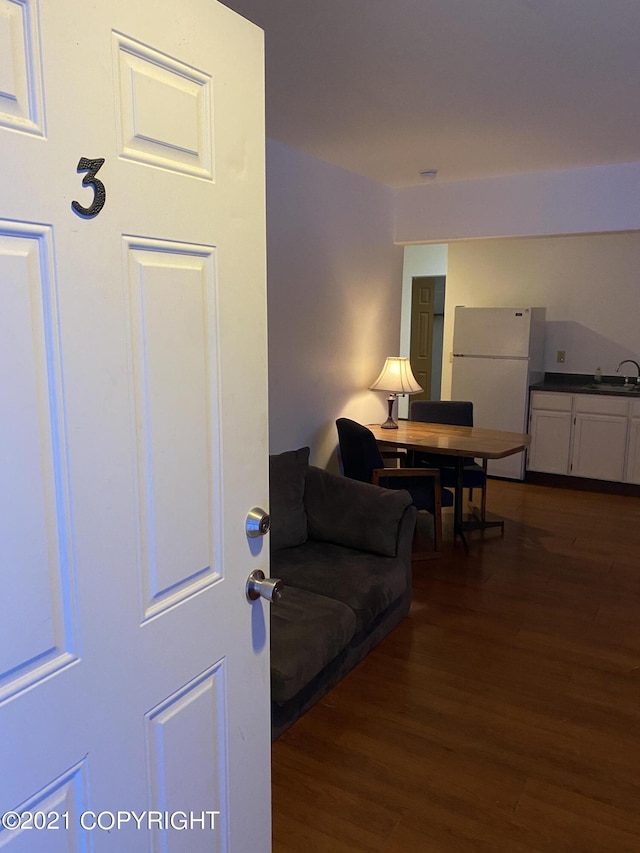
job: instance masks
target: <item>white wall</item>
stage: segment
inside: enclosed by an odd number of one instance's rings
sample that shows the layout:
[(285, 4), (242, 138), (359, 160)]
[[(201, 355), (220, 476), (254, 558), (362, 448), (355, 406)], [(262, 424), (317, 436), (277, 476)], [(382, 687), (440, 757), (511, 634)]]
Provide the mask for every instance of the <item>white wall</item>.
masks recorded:
[[(270, 448), (273, 453), (309, 444), (314, 464), (335, 466), (335, 418), (344, 415), (366, 423), (385, 418), (385, 396), (367, 390), (388, 355), (409, 355), (411, 277), (418, 275), (447, 275), (442, 397), (449, 397), (453, 310), (454, 305), (546, 305), (548, 325), (546, 370), (591, 373), (599, 365), (605, 374), (612, 373), (620, 360), (640, 356), (640, 233), (593, 233), (640, 229), (640, 166), (633, 164), (418, 187), (394, 191), (272, 141), (267, 142), (267, 209), (270, 411)], [(530, 235), (538, 239), (467, 239), (463, 238)], [(393, 245), (394, 232), (396, 243), (441, 243), (406, 247), (403, 266), (402, 249)], [(557, 348), (568, 351), (564, 366), (554, 362)], [(400, 400), (400, 415), (406, 414), (407, 402)]]
[(336, 468), (336, 417), (347, 416), (366, 423), (385, 419), (386, 411), (385, 395), (366, 390), (378, 375), (387, 355), (399, 355), (399, 341), (403, 250), (393, 244), (394, 191), (270, 140), (267, 144), (267, 243), (269, 339), (270, 449), (273, 454), (309, 444), (313, 464)]
[[(640, 356), (640, 163), (631, 163), (458, 182), (444, 182), (396, 190), (396, 242), (404, 244), (449, 242), (446, 295), (442, 397), (450, 395), (453, 307), (458, 304), (477, 305), (542, 305), (547, 307), (546, 371), (592, 373), (599, 365), (605, 374), (612, 373), (620, 360)], [(568, 351), (564, 365), (554, 361), (558, 348)], [(517, 239), (477, 239), (501, 237)], [(421, 270), (412, 274), (430, 274)]]
[(423, 276), (447, 276), (448, 247), (445, 243), (436, 245), (421, 245), (407, 246), (404, 251), (402, 287), (401, 342), (400, 355), (408, 357), (410, 352), (412, 278)]
[(629, 164), (527, 174), (468, 181), (434, 183), (396, 190), (397, 210), (395, 238), (398, 243), (448, 242), (458, 239), (493, 237), (543, 236), (640, 230), (640, 163)]
[[(443, 398), (450, 396), (451, 368), (449, 357), (452, 346), (454, 305), (485, 306), (547, 306), (547, 323), (545, 371), (592, 374), (598, 365), (605, 374), (613, 374), (618, 363), (625, 358), (640, 359), (640, 233), (627, 233), (528, 239), (463, 241), (449, 245), (445, 314), (445, 331), (443, 377)], [(556, 363), (557, 349), (566, 350), (566, 363)]]

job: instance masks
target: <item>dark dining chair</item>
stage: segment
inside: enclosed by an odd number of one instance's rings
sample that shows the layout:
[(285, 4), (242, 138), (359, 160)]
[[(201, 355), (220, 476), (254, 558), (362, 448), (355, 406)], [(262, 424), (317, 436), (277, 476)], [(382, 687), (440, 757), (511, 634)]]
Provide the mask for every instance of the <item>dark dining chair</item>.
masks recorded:
[[(469, 401), (430, 401), (412, 401), (410, 408), (410, 420), (432, 423), (473, 427), (473, 403)], [(481, 489), (481, 497), (480, 518), (483, 524), (486, 520), (486, 484), (487, 480), (486, 459), (481, 466), (472, 457), (464, 457), (463, 462), (463, 488), (469, 488), (469, 498), (471, 502), (473, 489), (477, 488)], [(456, 488), (457, 482), (456, 457), (450, 455), (416, 452), (413, 457), (412, 464), (431, 468), (435, 467), (439, 469), (443, 486)]]
[(381, 451), (372, 432), (364, 426), (348, 418), (339, 418), (336, 422), (344, 475), (353, 479), (391, 489), (403, 489), (409, 492), (417, 510), (429, 512), (434, 518), (434, 551), (440, 550), (442, 535), (441, 507), (453, 505), (453, 496), (451, 492), (441, 487), (439, 471), (435, 468), (389, 468), (385, 466)]

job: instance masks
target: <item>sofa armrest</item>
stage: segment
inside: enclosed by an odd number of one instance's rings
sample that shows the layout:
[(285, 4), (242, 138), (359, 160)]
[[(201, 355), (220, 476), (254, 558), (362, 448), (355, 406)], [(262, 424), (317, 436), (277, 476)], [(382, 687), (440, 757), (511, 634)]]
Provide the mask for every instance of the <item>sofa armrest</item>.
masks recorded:
[(410, 494), (403, 490), (391, 490), (364, 483), (328, 472), (311, 465), (307, 472), (304, 496), (309, 538), (333, 543), (386, 556), (397, 556), (400, 545), (399, 540), (401, 523), (409, 508), (413, 509), (413, 522), (415, 526), (415, 511)]

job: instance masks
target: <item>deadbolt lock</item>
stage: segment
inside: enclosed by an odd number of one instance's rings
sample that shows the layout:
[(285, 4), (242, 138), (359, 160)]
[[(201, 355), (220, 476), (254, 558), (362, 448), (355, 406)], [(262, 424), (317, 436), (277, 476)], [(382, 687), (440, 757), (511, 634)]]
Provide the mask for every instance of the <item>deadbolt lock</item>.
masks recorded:
[(266, 511), (259, 507), (253, 507), (247, 515), (246, 524), (246, 533), (249, 538), (254, 538), (266, 535), (270, 529), (270, 516)]

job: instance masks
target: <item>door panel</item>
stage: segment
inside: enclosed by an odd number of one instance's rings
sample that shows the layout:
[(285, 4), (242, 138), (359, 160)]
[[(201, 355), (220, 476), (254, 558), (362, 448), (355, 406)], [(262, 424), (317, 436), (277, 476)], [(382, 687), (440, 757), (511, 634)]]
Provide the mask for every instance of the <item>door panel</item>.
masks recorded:
[(432, 359), (433, 343), (434, 303), (436, 279), (432, 277), (417, 277), (412, 279), (411, 335), (410, 352), (410, 360), (412, 371), (423, 390), (417, 394), (411, 396), (411, 400), (431, 400)]
[(140, 521), (140, 566), (144, 596), (144, 618), (149, 618), (200, 590), (221, 576), (219, 514), (214, 508), (219, 502), (220, 482), (211, 465), (213, 436), (219, 434), (217, 347), (218, 335), (216, 309), (215, 248), (124, 238), (125, 274), (128, 278), (128, 304), (131, 363), (137, 431), (137, 472)]
[(116, 114), (120, 156), (130, 160), (157, 166), (173, 171), (209, 179), (213, 179), (212, 100), (212, 81), (210, 75), (120, 33), (113, 33), (113, 43), (117, 93)]
[[(224, 849), (220, 839), (226, 815), (211, 807), (211, 802), (224, 803), (227, 767), (225, 755), (220, 753), (220, 745), (209, 734), (225, 724), (224, 702), (225, 696), (224, 683), (225, 671), (222, 661), (147, 713), (145, 719), (153, 810), (173, 814), (176, 828), (191, 817), (183, 814), (182, 802), (189, 802), (189, 808), (213, 830), (217, 827), (218, 833), (212, 836), (211, 853)], [(192, 842), (191, 833), (178, 829), (171, 840), (168, 850), (190, 853)], [(163, 834), (159, 828), (153, 828), (154, 842), (158, 850), (162, 850)], [(190, 751), (185, 755), (185, 743)], [(210, 779), (212, 773), (214, 777), (212, 787)]]
[[(268, 569), (267, 547), (249, 548), (243, 525), (249, 507), (268, 504), (264, 187), (263, 34), (222, 5), (206, 0), (187, 0), (179, 12), (166, 0), (139, 3), (68, 0), (36, 6), (35, 0), (0, 0), (0, 157), (0, 312), (2, 368), (0, 571), (13, 596), (0, 600), (0, 813), (54, 802), (69, 805), (69, 828), (63, 833), (37, 834), (38, 850), (262, 851), (270, 849), (268, 610), (247, 603), (243, 587), (252, 568)], [(129, 824), (91, 832), (77, 822), (85, 812), (220, 811), (215, 828), (177, 829)], [(106, 188), (106, 204), (95, 218), (77, 215), (70, 202), (90, 207), (95, 190), (76, 169), (80, 157), (105, 159), (98, 176)], [(33, 851), (34, 836), (26, 831), (0, 830), (0, 849)], [(237, 335), (237, 316), (243, 316), (244, 335)]]
[(625, 473), (625, 482), (640, 484), (640, 418), (632, 418), (629, 427), (628, 454)]
[(541, 409), (532, 411), (530, 424), (531, 444), (529, 449), (527, 466), (529, 470), (566, 475), (569, 473), (569, 466), (571, 435), (571, 412), (556, 411)]
[(57, 328), (58, 320), (54, 285), (51, 229), (0, 221), (0, 381), (3, 415), (0, 420), (0, 480), (4, 485), (0, 499), (0, 546), (3, 588), (8, 592), (0, 626), (0, 700), (8, 698), (77, 659), (75, 628), (72, 606), (71, 549), (67, 492), (67, 461)]
[(618, 482), (623, 481), (628, 421), (627, 417), (582, 413), (577, 413), (574, 420), (573, 442), (571, 460), (571, 473), (575, 476)]
[(37, 8), (35, 3), (22, 0), (0, 0), (0, 126), (39, 136), (44, 136), (43, 113), (43, 93), (40, 64), (39, 30), (37, 20)]
[[(31, 813), (34, 817), (34, 828), (30, 830), (6, 832), (0, 834), (0, 848), (14, 853), (32, 853), (36, 850), (40, 853), (89, 853), (91, 848), (88, 836), (81, 826), (81, 816), (89, 810), (88, 791), (88, 762), (86, 758), (67, 770), (45, 787), (34, 794), (21, 808), (22, 813)], [(39, 830), (35, 828), (38, 824), (45, 825), (47, 829)]]

